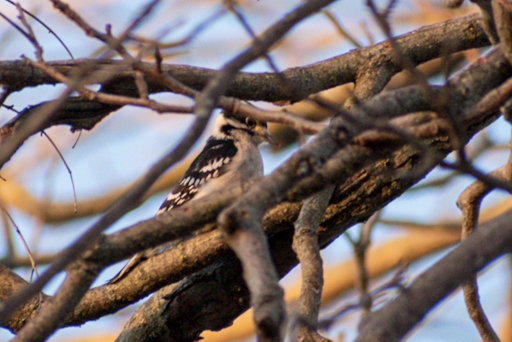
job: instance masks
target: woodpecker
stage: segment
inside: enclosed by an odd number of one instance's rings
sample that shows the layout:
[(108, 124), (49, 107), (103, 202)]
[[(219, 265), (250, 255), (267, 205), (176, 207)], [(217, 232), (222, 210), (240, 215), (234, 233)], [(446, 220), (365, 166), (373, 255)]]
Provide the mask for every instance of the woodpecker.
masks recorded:
[[(242, 184), (249, 180), (263, 175), (263, 162), (258, 146), (265, 141), (276, 143), (267, 130), (267, 124), (248, 117), (244, 117), (226, 112), (222, 112), (216, 119), (212, 135), (208, 139), (202, 151), (192, 163), (180, 181), (170, 193), (160, 207), (156, 214), (157, 215), (182, 205), (188, 202), (196, 200), (235, 183)], [(158, 247), (135, 254), (118, 274), (108, 282), (114, 283), (121, 279), (142, 261), (160, 253), (169, 248), (169, 243)]]

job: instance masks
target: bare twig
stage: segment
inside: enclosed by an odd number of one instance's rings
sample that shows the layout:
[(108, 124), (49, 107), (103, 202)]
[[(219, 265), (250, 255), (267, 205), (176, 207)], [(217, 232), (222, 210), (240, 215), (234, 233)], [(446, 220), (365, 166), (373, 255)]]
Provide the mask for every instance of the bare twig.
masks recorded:
[(50, 0), (57, 9), (71, 20), (87, 34), (88, 36), (96, 38), (108, 45), (113, 50), (119, 52), (121, 56), (130, 56), (122, 44), (130, 33), (137, 27), (143, 23), (143, 22), (153, 10), (160, 0), (153, 0), (149, 2), (141, 12), (125, 29), (118, 38), (114, 38), (110, 33), (108, 27), (107, 28), (106, 33), (102, 33), (91, 26), (75, 11), (68, 5), (59, 0)]
[[(402, 51), (402, 47), (397, 43), (396, 38), (392, 37), (391, 27), (388, 22), (388, 18), (397, 1), (393, 0), (389, 0), (388, 6), (381, 13), (375, 4), (373, 0), (367, 0), (366, 3), (370, 9), (388, 40), (392, 48), (398, 63), (402, 68), (408, 72), (419, 85), (423, 87), (426, 95), (431, 98), (435, 106), (435, 111), (441, 116), (447, 119), (450, 125), (450, 131), (451, 135), (450, 140), (454, 147), (459, 149), (463, 147), (462, 141), (466, 140), (461, 129), (460, 118), (452, 115), (452, 111), (447, 108), (449, 104), (449, 86), (435, 97), (430, 92), (427, 77), (414, 67), (414, 63)], [(442, 57), (447, 58), (450, 46), (448, 42), (444, 42), (442, 49)], [(432, 159), (427, 148), (424, 155), (425, 160), (423, 164), (429, 164), (429, 159)], [(449, 69), (449, 64), (445, 63), (447, 72)]]
[(1, 143), (0, 156), (0, 169), (5, 164), (23, 143), (28, 137), (42, 129), (46, 123), (50, 120), (53, 113), (62, 105), (63, 105), (74, 89), (68, 87), (65, 91), (63, 91), (57, 100), (40, 107), (35, 111), (31, 119), (26, 121), (23, 126), (18, 129), (14, 135), (10, 136), (8, 140)]
[[(442, 92), (435, 97), (430, 93), (427, 79), (425, 75), (418, 70), (414, 68), (414, 63), (402, 51), (401, 47), (392, 35), (391, 28), (388, 21), (388, 18), (397, 1), (393, 0), (389, 0), (388, 6), (381, 13), (375, 4), (373, 0), (367, 0), (366, 3), (372, 12), (382, 30), (385, 34), (392, 48), (399, 65), (410, 74), (417, 83), (422, 86), (427, 96), (429, 96), (435, 105), (434, 111), (448, 120), (450, 127), (450, 142), (455, 148), (462, 149), (463, 147), (462, 141), (466, 141), (461, 128), (460, 117), (451, 115), (454, 112), (448, 109), (450, 96), (448, 87)], [(448, 40), (442, 47), (442, 57), (448, 59), (449, 57), (448, 52), (452, 49)], [(428, 150), (425, 150), (425, 160), (423, 163), (429, 165), (429, 159), (433, 159)], [(448, 73), (450, 64), (445, 62), (446, 68), (446, 73)]]
[(388, 5), (384, 11), (379, 11), (373, 0), (366, 0), (366, 4), (369, 8), (384, 34), (392, 48), (393, 56), (396, 59), (397, 63), (403, 70), (407, 70), (419, 85), (425, 88), (428, 95), (428, 82), (424, 74), (414, 68), (414, 63), (403, 53), (400, 45), (395, 37), (393, 37), (391, 27), (388, 22), (388, 18), (391, 13), (391, 11), (397, 2), (396, 0), (389, 0)]
[(355, 37), (354, 37), (343, 27), (339, 21), (331, 11), (327, 10), (323, 10), (322, 12), (327, 19), (332, 23), (340, 35), (348, 40), (354, 47), (358, 48), (362, 48), (364, 46), (358, 42)]
[(279, 123), (286, 125), (294, 129), (300, 133), (311, 134), (316, 134), (328, 126), (327, 125), (302, 118), (290, 112), (282, 111), (275, 111), (263, 110), (257, 107), (241, 102), (238, 106), (238, 111), (246, 116), (254, 118), (254, 119), (266, 122)]
[(367, 299), (360, 298), (358, 302), (351, 304), (344, 305), (337, 310), (332, 314), (327, 317), (322, 319), (319, 325), (322, 329), (326, 329), (330, 328), (333, 324), (343, 316), (349, 312), (357, 309), (364, 308), (367, 302), (371, 302), (372, 303), (386, 295), (386, 291), (391, 289), (395, 289), (404, 290), (406, 281), (404, 275), (408, 265), (401, 265), (398, 269), (393, 275), (393, 277), (380, 286), (367, 294)]
[[(22, 257), (14, 255), (10, 255), (4, 257), (0, 259), (0, 264), (11, 269), (21, 267), (32, 267), (32, 262), (29, 257)], [(55, 259), (56, 255), (54, 254), (48, 254), (44, 255), (38, 255), (34, 256), (34, 263), (37, 265), (43, 265), (51, 263)]]
[[(17, 255), (16, 254), (13, 237), (11, 231), (10, 226), (10, 222), (9, 218), (5, 212), (5, 210), (2, 214), (2, 225), (5, 239), (5, 243), (7, 250), (6, 257), (9, 258), (13, 258)], [(3, 202), (2, 204), (2, 208), (4, 206)]]
[(43, 130), (41, 133), (47, 138), (58, 154), (64, 165), (65, 166), (70, 177), (72, 188), (74, 203), (74, 212), (76, 213), (78, 212), (77, 207), (77, 200), (75, 187), (72, 172), (66, 161), (64, 157), (57, 146), (56, 145), (46, 132)]
[(465, 115), (464, 120), (471, 120), (472, 117), (483, 114), (491, 113), (499, 109), (512, 95), (512, 79), (508, 79), (507, 81), (488, 92), (475, 106), (468, 110), (468, 113)]
[[(302, 166), (305, 168), (298, 170), (304, 170), (308, 171), (308, 168), (314, 169), (318, 167), (318, 165), (317, 164), (309, 165), (307, 164), (307, 160), (305, 163), (301, 164), (295, 164), (295, 166), (298, 165)], [(336, 134), (340, 133), (334, 130), (330, 131), (330, 134)], [(277, 200), (273, 199), (271, 201), (275, 202)], [(285, 195), (280, 195), (282, 200), (282, 197)], [(319, 164), (323, 163), (321, 162), (317, 163)], [(299, 179), (301, 178), (296, 178), (296, 180)], [(264, 197), (260, 197), (260, 199), (262, 198)], [(297, 171), (298, 169), (294, 170)], [(270, 193), (273, 195), (275, 194)], [(211, 98), (208, 99), (211, 100)], [(285, 189), (286, 191), (286, 186)], [(232, 233), (231, 231), (230, 233)], [(307, 155), (306, 156), (307, 158)]]
[(360, 293), (360, 302), (362, 306), (364, 315), (370, 312), (373, 305), (372, 296), (368, 294), (369, 281), (369, 277), (366, 265), (366, 255), (371, 242), (371, 231), (379, 219), (380, 215), (380, 211), (370, 217), (368, 221), (361, 226), (360, 232), (358, 240), (354, 242), (353, 249), (354, 257), (356, 262), (358, 275), (358, 289)]
[(140, 98), (146, 100), (148, 99), (148, 86), (145, 80), (144, 79), (142, 72), (138, 71), (135, 74), (135, 82), (138, 89)]
[(76, 140), (72, 146), (72, 150), (73, 149), (77, 146), (78, 141), (79, 141), (82, 134), (82, 129), (78, 130), (78, 136)]
[[(140, 107), (144, 107), (152, 109), (157, 112), (162, 113), (172, 112), (173, 113), (190, 113), (193, 111), (191, 107), (183, 106), (169, 105), (152, 100), (147, 97), (143, 97), (137, 98), (95, 91), (88, 89), (82, 84), (75, 85), (75, 89), (81, 96), (90, 100), (95, 100), (107, 104), (119, 106), (131, 105)], [(45, 63), (33, 61), (27, 59), (27, 62), (36, 67), (44, 71), (51, 76), (63, 83), (72, 86), (72, 80), (57, 71), (56, 69)], [(88, 67), (92, 68), (92, 64)], [(137, 76), (134, 77), (137, 81)]]
[(31, 27), (28, 23), (25, 17), (24, 13), (25, 13), (23, 9), (19, 3), (16, 6), (18, 10), (19, 14), (18, 18), (19, 18), (23, 25), (26, 29), (27, 35), (27, 39), (29, 40), (36, 50), (36, 57), (39, 62), (43, 62), (43, 50), (38, 41)]
[[(282, 72), (286, 79), (294, 85), (294, 89), (300, 89), (299, 93), (290, 93), (288, 89), (283, 89), (274, 74), (264, 73), (260, 74), (246, 73), (241, 72), (235, 76), (229, 85), (228, 95), (247, 100), (259, 100), (272, 102), (281, 101), (297, 101), (304, 98), (298, 95), (305, 94), (309, 95), (349, 82), (353, 82), (361, 69), (367, 71), (367, 66), (378, 65), (384, 67), (389, 70), (389, 78), (397, 72), (402, 69), (392, 57), (395, 52), (389, 49), (389, 42), (384, 42), (359, 50), (354, 50), (321, 62), (306, 66), (286, 70)], [(488, 40), (480, 26), (482, 21), (477, 13), (468, 16), (428, 26), (395, 38), (398, 44), (403, 47), (403, 54), (407, 56), (417, 65), (443, 55), (445, 51), (443, 43), (448, 35), (453, 39), (454, 52), (489, 45)], [(185, 84), (195, 89), (202, 89), (208, 80), (214, 76), (217, 71), (209, 69), (180, 65), (163, 65), (163, 69), (166, 75), (171, 75)], [(33, 68), (14, 62), (0, 62), (3, 77), (6, 71), (15, 69), (21, 72), (28, 85), (43, 84), (55, 84), (54, 80), (43, 73), (34, 72)], [(69, 74), (71, 69), (81, 68), (81, 64), (88, 61), (72, 62), (55, 62), (51, 64), (59, 69), (62, 73)], [(102, 61), (99, 65), (106, 71), (125, 61)], [(153, 80), (151, 87), (157, 92), (166, 90), (157, 80)], [(122, 81), (126, 86), (127, 75), (134, 72), (130, 70), (120, 74), (116, 81)], [(418, 44), (428, 38), (430, 43), (426, 45)], [(369, 58), (360, 59), (361, 54)], [(386, 60), (384, 65), (378, 63)], [(316, 79), (310, 79), (314, 74)], [(329, 69), (329, 73), (324, 72)]]
[[(469, 161), (474, 159), (490, 149), (499, 149), (504, 148), (504, 145), (494, 145), (489, 139), (484, 130), (483, 132), (477, 136), (477, 140), (476, 144), (472, 145), (466, 145), (466, 155)], [(423, 182), (416, 186), (409, 191), (414, 191), (421, 190), (432, 187), (441, 187), (450, 183), (460, 172), (452, 172), (446, 175), (429, 181)]]
[[(253, 45), (258, 45), (261, 43), (255, 33), (242, 13), (241, 10), (235, 1), (231, 0), (225, 0), (224, 4), (228, 9), (230, 11), (235, 14), (235, 15), (242, 26), (253, 40)], [(267, 51), (263, 56), (272, 70), (274, 71), (276, 75), (278, 80), (283, 87), (292, 91), (294, 90), (290, 82), (285, 79), (276, 64), (270, 56)]]
[(33, 272), (35, 273), (38, 278), (39, 274), (37, 270), (37, 267), (34, 256), (33, 256), (27, 243), (23, 235), (19, 229), (19, 228), (12, 217), (6, 209), (2, 206), (1, 207), (2, 209), (5, 214), (8, 218), (10, 222), (15, 229), (17, 233), (21, 240), (30, 261)]
[[(327, 61), (307, 67), (284, 71), (283, 74), (290, 83), (291, 81), (295, 89), (301, 89), (301, 91), (290, 94), (283, 94), (283, 87), (275, 87), (273, 78), (270, 79), (265, 75), (266, 88), (270, 87), (267, 95), (259, 96), (256, 98), (271, 101), (289, 98), (295, 98), (298, 94), (315, 92), (324, 88), (321, 87), (331, 87), (337, 84), (352, 81), (358, 70), (366, 65), (359, 65), (357, 57), (359, 53), (351, 52), (347, 54), (333, 59), (337, 66), (335, 69), (344, 70), (343, 74), (347, 74), (348, 78), (341, 75), (336, 75), (320, 82), (315, 83), (305, 89), (298, 83), (294, 80), (303, 78), (298, 75), (307, 75), (311, 74), (322, 75), (321, 70), (327, 68), (331, 70), (334, 68), (328, 66), (332, 63)], [(415, 55), (415, 53), (411, 54), (415, 49), (416, 45), (412, 46), (411, 42), (421, 40), (428, 36), (433, 45), (429, 45), (427, 56), (435, 55), (440, 42), (436, 40), (432, 41), (432, 37), (438, 37), (441, 30), (461, 42), (452, 48), (457, 49), (470, 46), (479, 46), (484, 45), (483, 38), (483, 33), (479, 31), (478, 22), (474, 15), (460, 20), (454, 20), (448, 27), (445, 25), (437, 25), (419, 30), (403, 37), (398, 37), (397, 41), (404, 46), (405, 50), (411, 57), (414, 56), (414, 63), (420, 63), (426, 60), (423, 54)], [(94, 117), (94, 119), (89, 118), (77, 122), (67, 119), (59, 119), (56, 124), (67, 123), (75, 129), (89, 129), (102, 118), (114, 110), (119, 108), (115, 107), (100, 108), (102, 114), (98, 116), (98, 110), (97, 105), (88, 105), (92, 108), (89, 115)], [(161, 76), (158, 70), (153, 70), (154, 74), (150, 74), (151, 89), (170, 89), (179, 93), (185, 94), (191, 97), (195, 97), (198, 93), (191, 92), (189, 87), (181, 87), (176, 82), (172, 83), (168, 78)], [(259, 86), (252, 76), (242, 74), (240, 80), (236, 76), (232, 83), (233, 87), (229, 90), (240, 96), (245, 97), (244, 92), (255, 93), (251, 89), (243, 90), (241, 94), (235, 89), (245, 89), (247, 84)], [(41, 80), (41, 73), (35, 72), (33, 68), (24, 68), (19, 65), (11, 65), (8, 63), (5, 70), (19, 69), (21, 67), (24, 71), (24, 76), (30, 79), (34, 74), (36, 78), (29, 82), (36, 84), (40, 82), (47, 83), (56, 83), (53, 80), (49, 82), (47, 77)], [(361, 53), (371, 56), (380, 56), (379, 58), (388, 59), (390, 53), (384, 43), (365, 49)], [(211, 71), (200, 69), (189, 68), (194, 75), (193, 80), (199, 79), (199, 84), (193, 86), (199, 88), (204, 87), (206, 80), (213, 75)], [(80, 73), (84, 64), (91, 65), (86, 61), (74, 64), (79, 65), (74, 67), (67, 64), (61, 65), (57, 63), (54, 67), (58, 69), (61, 73), (70, 74), (70, 70), (78, 68)], [(108, 62), (107, 65), (99, 64), (98, 67), (110, 69), (106, 72), (110, 75), (119, 72), (119, 64), (122, 64), (122, 68), (127, 68), (126, 62)], [(65, 112), (73, 113), (76, 106), (80, 106), (81, 113), (84, 113), (83, 109), (84, 103), (79, 101), (68, 101)], [(467, 35), (457, 36), (461, 32), (476, 32), (480, 34), (468, 40)], [(224, 108), (229, 110), (229, 106), (233, 102), (227, 99), (224, 103), (221, 98), (219, 104)], [(137, 63), (136, 68), (143, 68), (147, 74), (147, 68), (153, 68), (153, 65), (147, 66), (143, 63)], [(397, 71), (396, 67), (391, 60), (390, 70), (388, 77)], [(169, 75), (174, 68), (165, 68), (166, 75)], [(12, 127), (6, 129), (6, 133), (12, 131)], [(70, 114), (63, 113), (63, 117), (67, 118)], [(251, 81), (243, 81), (249, 76)], [(382, 81), (386, 83), (386, 78)], [(155, 74), (160, 77), (155, 77)]]
[(168, 28), (161, 34), (155, 39), (150, 39), (134, 34), (128, 34), (127, 39), (147, 44), (161, 50), (174, 48), (186, 45), (193, 41), (196, 37), (210, 25), (223, 16), (227, 11), (222, 7), (217, 11), (193, 28), (186, 37), (177, 41), (168, 43), (163, 43), (159, 41), (171, 28)]
[(43, 341), (62, 324), (90, 286), (99, 273), (98, 268), (88, 267), (76, 262), (68, 271), (65, 279), (51, 302), (44, 302), (39, 310), (16, 335), (12, 340), (13, 342), (32, 341)]
[(443, 161), (439, 164), (444, 167), (459, 171), (459, 172), (470, 175), (474, 177), (478, 180), (492, 187), (501, 189), (506, 191), (512, 194), (512, 185), (507, 182), (502, 180), (498, 178), (493, 177), (482, 172), (475, 168), (475, 167), (465, 160), (458, 160), (452, 163), (445, 161)]
[(27, 32), (25, 31), (19, 26), (2, 13), (0, 11), (0, 16), (3, 18), (12, 26), (17, 30), (24, 36), (29, 40), (31, 39), (31, 38)]
[[(48, 33), (52, 34), (59, 42), (64, 48), (69, 55), (72, 60), (74, 60), (74, 57), (69, 49), (59, 36), (47, 25), (42, 21), (34, 15), (28, 11), (22, 8), (21, 8), (23, 12), (31, 17), (48, 30)], [(20, 5), (15, 3), (10, 0), (4, 0), (11, 4), (15, 6), (19, 6)]]
[[(474, 182), (464, 190), (457, 200), (457, 204), (462, 212), (462, 226), (461, 239), (465, 240), (477, 227), (480, 208), (481, 203), (485, 197), (494, 187), (484, 181), (480, 180)], [(476, 276), (473, 276), (463, 287), (465, 300), (469, 315), (478, 329), (483, 341), (500, 341), (497, 335), (494, 331), (487, 318), (479, 301), (478, 288)], [(508, 182), (512, 179), (512, 154), (511, 152), (508, 162), (501, 167), (491, 172), (489, 176)], [(512, 149), (512, 139), (509, 143)]]
[(2, 92), (0, 94), (0, 106), (4, 106), (4, 103), (8, 96), (10, 95), (12, 91), (9, 87), (5, 86), (3, 86)]

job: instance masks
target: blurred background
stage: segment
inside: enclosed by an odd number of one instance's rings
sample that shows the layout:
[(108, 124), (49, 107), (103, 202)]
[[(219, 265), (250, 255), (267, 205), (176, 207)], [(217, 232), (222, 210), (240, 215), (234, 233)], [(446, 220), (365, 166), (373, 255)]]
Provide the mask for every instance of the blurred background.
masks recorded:
[[(104, 119), (93, 131), (71, 132), (68, 127), (54, 127), (45, 131), (59, 149), (71, 171), (77, 198), (78, 214), (73, 214), (73, 190), (70, 174), (48, 138), (38, 135), (31, 137), (0, 172), (6, 182), (0, 181), (0, 204), (7, 209), (43, 269), (53, 255), (67, 246), (97, 220), (104, 208), (180, 140), (192, 120), (190, 115), (160, 115), (145, 109), (125, 107)], [(460, 213), (455, 204), (457, 197), (473, 179), (437, 168), (422, 182), (385, 208), (373, 230), (367, 265), (371, 280), (370, 291), (392, 278), (397, 266), (411, 264), (405, 272), (406, 279), (412, 279), (446, 254), (459, 238)], [(340, 1), (329, 7), (328, 13), (320, 13), (304, 21), (272, 49), (271, 56), (279, 69), (301, 66), (342, 54), (359, 46), (368, 46), (385, 39), (363, 1)], [(251, 39), (233, 14), (219, 15), (185, 45), (163, 51), (166, 63), (190, 65), (218, 69), (250, 43)], [(200, 0), (164, 0), (151, 17), (135, 33), (139, 36), (167, 42), (176, 42), (190, 35), (197, 26), (224, 8), (219, 2)], [(324, 308), (320, 317), (326, 317), (340, 308), (358, 302), (358, 293), (355, 288), (357, 273), (352, 257), (351, 239), (356, 241), (361, 227), (356, 226), (347, 231), (352, 239), (342, 236), (322, 252), (325, 267)], [(460, 290), (436, 308), (417, 329), (409, 335), (408, 341), (479, 341), (480, 337), (467, 314)], [(503, 258), (490, 265), (479, 277), (481, 301), (491, 322), (504, 341), (510, 341), (510, 260)], [(95, 58), (104, 52), (102, 44), (85, 36), (82, 31), (55, 10), (50, 3), (36, 0), (21, 0), (19, 4), (46, 24), (63, 40), (75, 58)], [(445, 9), (440, 1), (415, 0), (399, 2), (390, 18), (394, 36), (426, 25), (475, 12), (476, 8), (467, 4), (456, 10)], [(138, 14), (147, 1), (91, 0), (87, 1), (67, 0), (69, 4), (90, 24), (101, 31), (110, 23), (114, 34), (120, 33)], [(500, 119), (473, 139), (467, 150), (477, 167), (488, 172), (507, 161), (510, 126)], [(79, 327), (59, 330), (49, 341), (113, 341), (133, 310), (133, 305), (113, 315)], [(148, 200), (115, 224), (108, 232), (113, 232), (154, 215), (169, 190), (185, 170), (187, 161), (170, 171), (154, 188)], [(0, 241), (0, 262), (15, 268), (16, 272), (29, 281), (31, 274), (26, 251), (12, 223), (3, 214)], [(299, 1), (260, 1), (239, 1), (245, 16), (256, 33), (261, 32), (297, 5)], [(19, 59), (22, 54), (34, 59), (33, 47), (20, 33), (0, 18), (0, 57), (3, 61)], [(272, 131), (283, 143), (280, 149), (262, 148), (266, 173), (270, 172), (291, 155), (305, 139), (282, 127), (273, 126)], [(5, 102), (19, 112), (27, 106), (56, 98), (65, 87), (59, 86), (40, 86), (12, 94)], [(251, 316), (246, 314), (223, 332), (203, 334), (207, 341), (253, 340)], [(355, 310), (341, 317), (323, 334), (337, 341), (350, 341), (355, 338), (361, 311)], [(43, 27), (30, 19), (47, 61), (71, 59), (62, 45)], [(503, 192), (495, 191), (484, 201), (483, 220), (492, 218), (512, 205)], [(291, 310), (300, 288), (300, 273), (296, 268), (282, 281)], [(440, 61), (433, 61), (421, 67), (432, 83), (441, 84), (445, 81), (440, 72)], [(307, 104), (298, 103), (288, 109), (319, 121), (327, 118)], [(333, 100), (342, 103), (350, 91), (351, 84), (324, 92)], [(468, 51), (455, 56), (458, 63), (454, 72), (486, 51)], [(189, 105), (192, 101), (177, 95), (159, 94), (151, 97), (168, 103)], [(0, 3), (0, 11), (15, 22), (18, 14), (14, 5), (4, 1)], [(123, 262), (104, 271), (94, 285), (103, 284), (121, 268)], [(255, 72), (272, 71), (264, 60), (259, 60), (243, 70)], [(17, 114), (12, 110), (0, 107), (0, 125), (4, 124)], [(389, 88), (404, 86), (412, 81), (398, 74), (389, 84)], [(47, 294), (52, 294), (63, 280), (61, 275), (44, 288)], [(0, 341), (8, 340), (13, 334), (0, 329)], [(391, 291), (376, 302), (381, 304), (393, 296)], [(128, 45), (136, 52), (136, 41)], [(204, 138), (195, 148), (200, 148)]]

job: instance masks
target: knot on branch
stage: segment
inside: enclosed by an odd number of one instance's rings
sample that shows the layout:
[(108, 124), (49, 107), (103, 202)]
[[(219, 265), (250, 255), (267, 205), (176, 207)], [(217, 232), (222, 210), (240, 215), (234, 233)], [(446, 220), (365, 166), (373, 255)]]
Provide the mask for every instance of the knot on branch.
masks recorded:
[(254, 320), (258, 328), (259, 336), (265, 340), (269, 340), (273, 337), (278, 336), (284, 336), (284, 331), (282, 331), (285, 326), (284, 322), (286, 317), (286, 313), (284, 309), (284, 305), (279, 306), (275, 303), (282, 303), (284, 292), (281, 287), (275, 286), (269, 293), (260, 297), (258, 303), (253, 303), (254, 307), (260, 309), (254, 311)]
[(348, 144), (348, 142), (352, 140), (354, 135), (351, 131), (346, 125), (342, 124), (338, 124), (340, 125), (329, 125), (328, 129), (330, 135), (334, 141), (343, 146), (344, 145)]
[(244, 211), (240, 211), (235, 208), (229, 207), (220, 214), (218, 220), (219, 226), (222, 230), (223, 234), (230, 236), (234, 234), (238, 230), (241, 225), (240, 224), (245, 218), (250, 217), (248, 213)]

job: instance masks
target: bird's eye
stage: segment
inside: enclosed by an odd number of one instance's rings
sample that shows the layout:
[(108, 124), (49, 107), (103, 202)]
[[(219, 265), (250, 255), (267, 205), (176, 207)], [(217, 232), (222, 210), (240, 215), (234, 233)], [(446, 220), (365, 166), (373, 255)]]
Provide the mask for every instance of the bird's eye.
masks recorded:
[(252, 128), (256, 126), (256, 121), (253, 119), (249, 117), (247, 117), (245, 121), (247, 126)]

